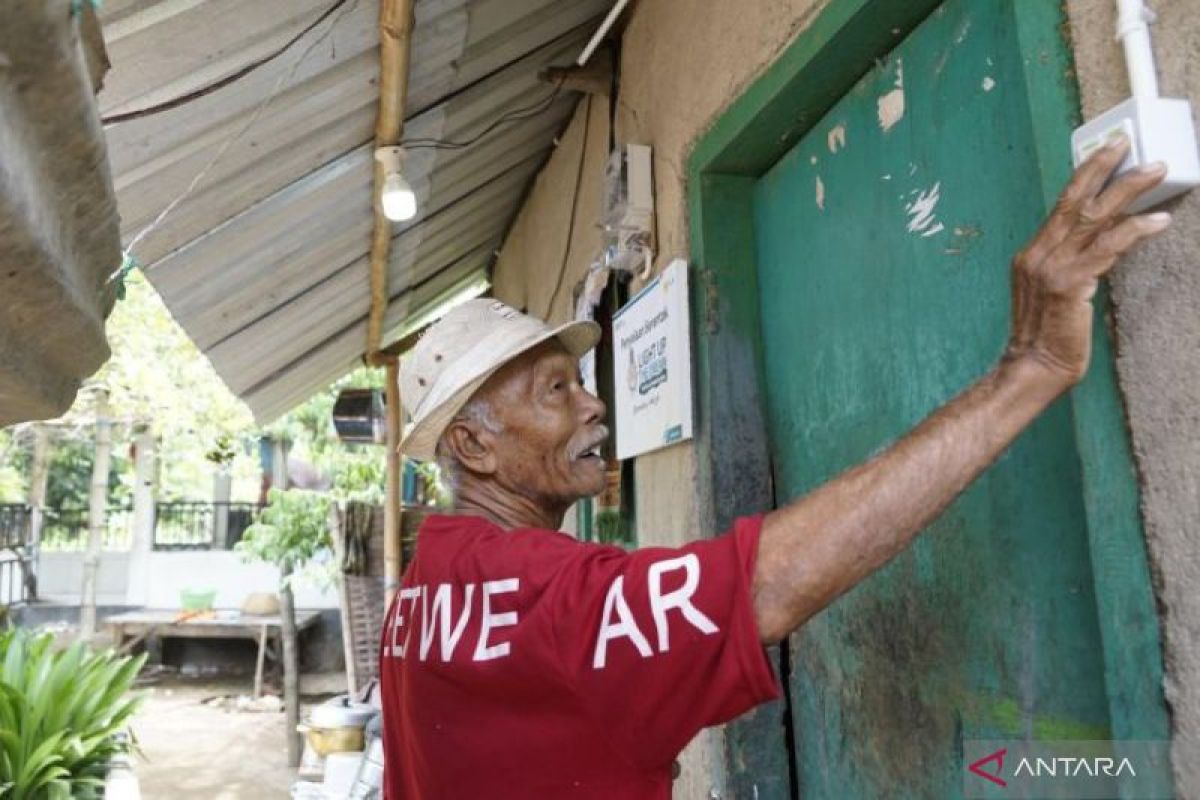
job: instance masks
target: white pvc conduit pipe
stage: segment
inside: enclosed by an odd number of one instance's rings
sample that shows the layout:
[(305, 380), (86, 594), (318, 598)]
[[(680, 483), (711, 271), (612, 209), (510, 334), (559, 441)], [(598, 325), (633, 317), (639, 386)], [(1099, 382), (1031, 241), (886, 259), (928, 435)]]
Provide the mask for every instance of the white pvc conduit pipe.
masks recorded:
[(1118, 13), (1117, 38), (1123, 42), (1131, 91), (1135, 98), (1158, 98), (1158, 91), (1156, 68), (1149, 25), (1156, 19), (1153, 12), (1144, 4), (1143, 0), (1117, 0)]
[(624, 8), (630, 0), (618, 0), (610, 11), (577, 60), (577, 66), (581, 67), (585, 65), (613, 25)]

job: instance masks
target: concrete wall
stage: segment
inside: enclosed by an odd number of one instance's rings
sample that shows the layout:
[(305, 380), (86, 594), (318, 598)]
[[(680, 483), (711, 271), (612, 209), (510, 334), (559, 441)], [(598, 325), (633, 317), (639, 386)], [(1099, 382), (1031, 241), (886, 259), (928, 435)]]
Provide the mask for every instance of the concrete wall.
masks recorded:
[[(123, 552), (102, 553), (97, 584), (98, 603), (172, 609), (180, 607), (180, 591), (185, 588), (213, 588), (218, 591), (213, 604), (220, 608), (239, 608), (248, 594), (255, 592), (274, 593), (278, 585), (278, 570), (271, 564), (244, 562), (239, 554), (228, 551), (187, 551), (183, 552), (152, 552), (146, 555), (145, 571), (133, 568), (134, 555)], [(42, 599), (56, 603), (75, 604), (79, 602), (82, 576), (82, 553), (43, 553), (40, 558), (39, 575), (39, 592)], [(297, 608), (329, 609), (338, 608), (337, 590), (333, 587), (324, 590), (305, 581), (297, 581), (294, 586)], [(130, 579), (135, 573), (142, 575), (143, 586), (133, 586)]]
[[(1168, 699), (1173, 706), (1180, 796), (1200, 797), (1200, 590), (1200, 551), (1194, 539), (1200, 528), (1200, 302), (1200, 269), (1191, 254), (1200, 246), (1200, 195), (1178, 204), (1174, 231), (1125, 262), (1113, 282), (1120, 371), (1142, 485), (1144, 517), (1164, 616)], [(702, 0), (640, 0), (623, 35), (615, 125), (616, 141), (653, 145), (656, 200), (657, 269), (688, 252), (685, 166), (692, 145), (703, 131), (815, 16), (826, 0), (758, 0), (746, 3), (713, 3)], [(498, 297), (540, 316), (559, 321), (570, 314), (572, 291), (599, 250), (598, 207), (609, 119), (606, 98), (595, 97), (588, 120), (587, 150), (573, 235), (567, 247), (567, 226), (584, 136), (586, 101), (579, 110), (526, 202), (500, 254), (493, 276)], [(638, 533), (641, 544), (677, 544), (695, 537), (693, 446), (683, 443), (636, 460)], [(1128, 95), (1119, 46), (1114, 41), (1113, 0), (1067, 0), (1085, 114), (1093, 115)], [(1194, 0), (1158, 0), (1157, 46), (1165, 94), (1200, 99), (1200, 20)], [(722, 785), (718, 734), (706, 734), (683, 755), (683, 775), (674, 787), (678, 798), (706, 798)], [(549, 302), (565, 253), (570, 252), (558, 297)]]
[[(1168, 233), (1125, 260), (1116, 271), (1111, 282), (1118, 356), (1117, 367), (1125, 401), (1141, 486), (1142, 510), (1162, 618), (1166, 668), (1166, 695), (1172, 711), (1175, 738), (1174, 759), (1179, 797), (1200, 797), (1200, 547), (1196, 536), (1200, 535), (1200, 194), (1194, 193), (1171, 205), (1176, 221)], [(1113, 39), (1116, 5), (1110, 0), (1070, 0), (1067, 4), (1075, 47), (1076, 67), (1085, 117), (1094, 116), (1129, 96), (1121, 47)], [(1150, 3), (1159, 17), (1153, 29), (1162, 94), (1191, 99), (1194, 113), (1200, 98), (1200, 8), (1194, 0), (1156, 0)]]
[[(148, 582), (144, 605), (157, 608), (170, 608), (179, 606), (179, 590), (184, 587), (208, 587), (218, 589), (214, 603), (217, 607), (238, 608), (249, 593), (259, 592), (274, 593), (278, 586), (278, 569), (274, 565), (257, 562), (247, 564), (238, 553), (226, 551), (208, 551), (204, 552), (157, 552), (149, 554)], [(337, 591), (332, 586), (325, 592), (304, 579), (297, 579), (293, 585), (297, 608), (338, 608)]]
[[(57, 603), (79, 604), (81, 591), (83, 552), (44, 552), (39, 555), (37, 571), (39, 600)], [(130, 554), (126, 552), (102, 552), (98, 566), (96, 590), (98, 605), (123, 605), (126, 601), (126, 588), (128, 583)]]

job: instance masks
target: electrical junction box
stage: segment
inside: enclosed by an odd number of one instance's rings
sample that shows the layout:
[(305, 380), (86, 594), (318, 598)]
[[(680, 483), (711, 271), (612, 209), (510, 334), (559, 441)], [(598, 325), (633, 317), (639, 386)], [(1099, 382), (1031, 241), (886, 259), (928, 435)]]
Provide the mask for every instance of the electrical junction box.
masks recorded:
[(645, 145), (629, 144), (614, 151), (610, 157), (605, 176), (605, 227), (614, 230), (637, 231), (649, 232), (652, 221), (654, 204), (652, 178), (651, 148)]
[(1124, 132), (1131, 142), (1130, 153), (1116, 171), (1116, 176), (1143, 165), (1161, 161), (1168, 166), (1168, 174), (1164, 181), (1129, 207), (1131, 213), (1140, 212), (1200, 185), (1200, 155), (1189, 101), (1154, 97), (1133, 97), (1076, 129), (1072, 135), (1073, 164), (1078, 167), (1094, 152)]
[(653, 260), (652, 246), (654, 211), (654, 200), (652, 170), (652, 148), (644, 145), (628, 144), (612, 152), (607, 166), (604, 184), (603, 224), (605, 235), (604, 267), (621, 272), (632, 272), (647, 276)]

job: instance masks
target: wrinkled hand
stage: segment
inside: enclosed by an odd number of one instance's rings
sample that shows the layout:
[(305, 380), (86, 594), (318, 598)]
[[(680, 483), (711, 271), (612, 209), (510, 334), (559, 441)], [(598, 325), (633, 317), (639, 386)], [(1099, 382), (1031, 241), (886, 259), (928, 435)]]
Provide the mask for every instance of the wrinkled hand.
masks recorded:
[(1124, 139), (1095, 153), (1078, 170), (1058, 200), (1055, 209), (1033, 239), (1014, 259), (1012, 274), (1012, 332), (1005, 359), (1031, 360), (1043, 368), (1048, 378), (1064, 390), (1082, 379), (1089, 364), (1093, 313), (1092, 302), (1100, 278), (1111, 270), (1117, 260), (1137, 243), (1164, 230), (1172, 220), (1168, 213), (1127, 216), (1124, 211), (1135, 199), (1162, 181), (1167, 171), (1162, 164), (1148, 165), (1128, 173), (1105, 188), (1105, 183), (1127, 154), (1129, 143)]

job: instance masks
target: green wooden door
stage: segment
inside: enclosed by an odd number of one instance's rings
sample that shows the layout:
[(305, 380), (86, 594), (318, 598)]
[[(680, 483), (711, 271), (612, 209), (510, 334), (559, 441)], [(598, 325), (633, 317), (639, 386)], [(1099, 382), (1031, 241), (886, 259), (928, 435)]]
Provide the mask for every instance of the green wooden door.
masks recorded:
[[(868, 457), (988, 370), (1000, 354), (1008, 330), (1010, 258), (1040, 222), (1044, 207), (1013, 3), (1027, 0), (953, 0), (940, 7), (839, 101), (805, 137), (760, 178), (752, 194), (769, 432), (777, 503), (788, 502)], [(791, 642), (791, 694), (796, 776), (802, 798), (956, 797), (962, 794), (962, 741), (977, 738), (1110, 738), (1110, 724), (1079, 454), (1069, 402), (1058, 403), (904, 555), (809, 623)]]

